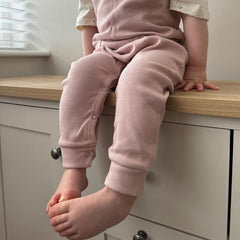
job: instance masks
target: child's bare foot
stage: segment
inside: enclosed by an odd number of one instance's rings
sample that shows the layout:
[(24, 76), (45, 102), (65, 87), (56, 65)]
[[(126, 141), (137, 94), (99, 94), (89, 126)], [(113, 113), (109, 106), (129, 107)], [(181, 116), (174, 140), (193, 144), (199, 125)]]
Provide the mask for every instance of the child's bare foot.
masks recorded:
[(49, 212), (50, 207), (51, 207), (60, 202), (74, 198), (77, 198), (81, 196), (81, 192), (87, 187), (88, 183), (88, 181), (86, 175), (86, 169), (84, 168), (78, 169), (66, 169), (64, 172), (58, 187), (56, 191), (49, 201), (46, 208), (46, 211)]
[(71, 240), (80, 240), (87, 239), (94, 236), (108, 228), (113, 226), (122, 221), (129, 213), (137, 197), (122, 194), (114, 191), (108, 188), (109, 187), (105, 187), (97, 192), (93, 194), (89, 195), (85, 197), (77, 198), (62, 202), (57, 204), (51, 208), (49, 212), (49, 216), (51, 219), (51, 224), (56, 232), (58, 232), (60, 236), (65, 237)]

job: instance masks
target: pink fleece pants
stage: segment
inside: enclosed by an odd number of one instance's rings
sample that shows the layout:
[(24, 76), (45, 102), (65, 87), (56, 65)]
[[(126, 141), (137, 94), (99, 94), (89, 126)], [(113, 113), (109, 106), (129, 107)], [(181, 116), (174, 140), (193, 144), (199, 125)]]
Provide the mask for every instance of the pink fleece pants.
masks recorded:
[(68, 168), (81, 168), (90, 167), (95, 155), (100, 115), (104, 106), (104, 102), (112, 87), (116, 87), (116, 106), (113, 142), (108, 152), (111, 163), (109, 171), (104, 184), (113, 190), (130, 195), (138, 195), (142, 193), (146, 176), (156, 158), (160, 126), (164, 115), (166, 102), (170, 92), (174, 92), (174, 86), (182, 81), (187, 57), (187, 53), (184, 47), (174, 41), (155, 36), (145, 36), (124, 41), (113, 42), (101, 41), (92, 54), (84, 57), (72, 63), (67, 77), (63, 82), (63, 92), (60, 104), (60, 144), (63, 157), (63, 167)]

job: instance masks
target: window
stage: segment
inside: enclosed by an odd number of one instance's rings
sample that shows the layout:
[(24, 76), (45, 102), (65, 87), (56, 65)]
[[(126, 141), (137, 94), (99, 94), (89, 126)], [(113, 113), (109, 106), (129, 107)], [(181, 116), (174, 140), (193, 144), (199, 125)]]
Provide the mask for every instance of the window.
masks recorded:
[(25, 49), (26, 45), (25, 36), (25, 19), (24, 0), (0, 0), (0, 50), (23, 49)]

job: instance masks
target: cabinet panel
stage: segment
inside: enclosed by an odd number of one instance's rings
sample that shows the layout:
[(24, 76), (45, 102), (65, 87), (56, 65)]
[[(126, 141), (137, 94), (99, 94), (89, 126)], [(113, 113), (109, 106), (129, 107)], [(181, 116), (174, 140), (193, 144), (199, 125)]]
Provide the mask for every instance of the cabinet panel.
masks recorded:
[[(1, 153), (0, 156), (0, 239), (2, 240), (6, 240), (5, 229), (5, 225), (4, 208), (4, 204), (3, 199), (4, 201), (3, 195), (3, 191), (2, 174), (2, 166)], [(1, 143), (0, 145), (0, 154), (1, 152)], [(1, 128), (0, 130), (1, 131)], [(0, 133), (1, 135), (1, 132)]]
[(239, 240), (240, 236), (240, 230), (239, 226), (240, 220), (240, 131), (234, 131), (233, 152), (233, 161), (232, 190), (231, 212), (231, 219), (230, 224), (231, 222), (230, 229), (230, 240)]
[(176, 231), (172, 229), (166, 227), (159, 224), (149, 222), (139, 218), (129, 215), (125, 220), (116, 226), (112, 228), (111, 228), (105, 232), (105, 239), (103, 240), (132, 240), (133, 236), (137, 234), (139, 230), (143, 230), (147, 235), (147, 239), (152, 240), (199, 240), (201, 239), (182, 232)]
[[(171, 123), (163, 123), (159, 135), (159, 142), (157, 158), (156, 162), (148, 176), (145, 186), (144, 194), (140, 196), (131, 212), (132, 214), (191, 234), (213, 240), (226, 240), (227, 232), (228, 191), (229, 159), (229, 151), (230, 131), (226, 130), (196, 126), (175, 124)], [(109, 167), (108, 148), (112, 144), (114, 116), (101, 116), (98, 142), (96, 152), (96, 159), (94, 160), (93, 167), (88, 171), (89, 177), (89, 189), (85, 192), (87, 194), (103, 187), (104, 180)]]
[(23, 240), (30, 239), (41, 240), (43, 239), (48, 240), (61, 239), (54, 231), (50, 225), (49, 219), (45, 211), (45, 207), (50, 197), (55, 190), (62, 172), (61, 162), (52, 160), (50, 156), (50, 149), (57, 146), (58, 136), (57, 137), (58, 127), (58, 111), (54, 111), (46, 109), (37, 109), (29, 107), (17, 106), (4, 104), (0, 105), (0, 111), (5, 113), (0, 118), (0, 130), (1, 154), (3, 173), (7, 232), (8, 240)]

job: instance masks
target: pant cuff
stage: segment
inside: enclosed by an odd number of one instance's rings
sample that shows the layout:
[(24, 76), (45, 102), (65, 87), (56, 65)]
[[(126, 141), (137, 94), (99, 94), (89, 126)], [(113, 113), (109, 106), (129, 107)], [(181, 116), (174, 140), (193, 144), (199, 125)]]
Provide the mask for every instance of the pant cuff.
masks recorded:
[(147, 173), (137, 170), (128, 168), (120, 165), (115, 162), (111, 161), (111, 163), (109, 171), (107, 176), (105, 180), (105, 185), (111, 189), (118, 192), (125, 194), (134, 196), (138, 196), (142, 194)]
[(63, 162), (62, 164), (64, 168), (84, 168), (91, 167), (93, 159), (95, 158), (96, 154), (95, 150), (86, 150), (75, 148), (62, 148), (61, 146), (62, 158)]

